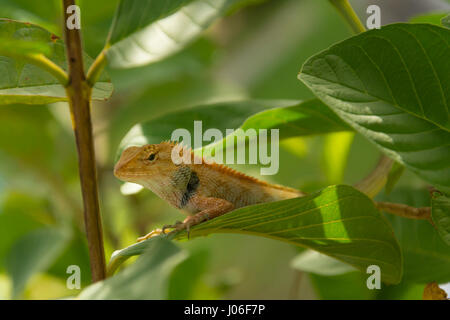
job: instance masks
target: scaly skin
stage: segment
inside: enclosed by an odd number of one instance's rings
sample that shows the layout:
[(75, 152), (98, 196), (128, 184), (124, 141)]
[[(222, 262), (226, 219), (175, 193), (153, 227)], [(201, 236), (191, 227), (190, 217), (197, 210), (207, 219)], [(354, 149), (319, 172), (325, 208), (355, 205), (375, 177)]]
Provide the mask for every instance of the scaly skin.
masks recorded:
[(177, 145), (172, 142), (163, 142), (159, 144), (146, 145), (141, 147), (130, 147), (124, 150), (114, 169), (115, 176), (121, 180), (139, 184), (149, 189), (173, 206), (190, 214), (184, 221), (153, 231), (147, 235), (137, 240), (141, 241), (164, 232), (166, 228), (185, 229), (189, 232), (190, 227), (208, 219), (211, 219), (238, 208), (259, 203), (268, 202), (297, 197), (305, 195), (301, 191), (279, 185), (270, 184), (244, 174), (223, 165), (214, 163), (206, 163), (204, 159), (201, 164), (195, 164), (195, 159), (199, 160), (190, 150), (184, 149), (191, 156), (191, 164), (182, 163), (177, 165), (172, 160), (172, 149)]

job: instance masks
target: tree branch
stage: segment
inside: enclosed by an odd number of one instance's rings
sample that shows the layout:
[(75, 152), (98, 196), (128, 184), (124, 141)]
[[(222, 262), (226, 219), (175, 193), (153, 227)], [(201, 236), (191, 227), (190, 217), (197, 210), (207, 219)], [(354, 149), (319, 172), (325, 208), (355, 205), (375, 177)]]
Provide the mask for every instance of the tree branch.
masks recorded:
[(403, 204), (392, 203), (386, 202), (375, 202), (376, 207), (380, 210), (382, 210), (388, 213), (399, 216), (411, 219), (422, 219), (427, 220), (431, 222), (431, 207), (425, 207), (417, 208), (413, 207)]
[(69, 70), (69, 85), (65, 88), (69, 101), (77, 147), (79, 162), (79, 170), (84, 208), (84, 218), (89, 250), (92, 279), (95, 282), (104, 279), (106, 275), (105, 261), (100, 212), (99, 207), (97, 178), (95, 157), (90, 110), (91, 87), (87, 84), (83, 68), (82, 49), (80, 33), (76, 28), (71, 30), (67, 28), (65, 22), (69, 17), (66, 10), (67, 7), (75, 4), (75, 0), (63, 0), (64, 24), (64, 33), (65, 37), (67, 58)]
[(329, 0), (330, 2), (338, 11), (344, 18), (348, 23), (352, 29), (356, 34), (361, 33), (366, 31), (365, 27), (363, 25), (353, 9), (348, 1), (349, 0)]

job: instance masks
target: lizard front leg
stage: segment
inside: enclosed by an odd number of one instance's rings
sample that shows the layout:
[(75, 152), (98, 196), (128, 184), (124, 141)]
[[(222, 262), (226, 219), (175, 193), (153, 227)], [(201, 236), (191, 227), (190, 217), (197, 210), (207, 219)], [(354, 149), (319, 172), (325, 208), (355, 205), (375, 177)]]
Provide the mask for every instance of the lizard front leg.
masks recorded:
[(168, 227), (173, 227), (178, 231), (186, 229), (189, 238), (189, 231), (191, 227), (200, 223), (206, 220), (212, 219), (219, 216), (224, 214), (233, 210), (234, 206), (232, 203), (224, 199), (218, 198), (208, 197), (194, 196), (190, 201), (193, 206), (197, 208), (200, 212), (196, 213), (195, 215), (189, 216), (182, 222)]
[(200, 223), (206, 220), (212, 219), (219, 216), (231, 211), (235, 207), (232, 203), (226, 200), (218, 198), (208, 197), (194, 196), (189, 200), (191, 205), (201, 211), (195, 214), (196, 215), (189, 216), (182, 222), (178, 222), (172, 225), (166, 225), (161, 229), (157, 229), (142, 237), (138, 238), (138, 242), (145, 240), (158, 235), (167, 233), (166, 229), (170, 228), (174, 228), (176, 231), (187, 230), (189, 238), (189, 231), (191, 227)]

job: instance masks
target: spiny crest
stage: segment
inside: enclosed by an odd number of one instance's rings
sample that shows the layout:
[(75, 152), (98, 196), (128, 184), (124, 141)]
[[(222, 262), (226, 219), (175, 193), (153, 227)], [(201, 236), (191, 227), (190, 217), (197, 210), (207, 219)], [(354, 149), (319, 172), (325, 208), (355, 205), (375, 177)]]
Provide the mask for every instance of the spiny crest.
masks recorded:
[(168, 140), (159, 143), (164, 144), (174, 147), (178, 145), (182, 147), (183, 153), (191, 153), (191, 159), (193, 164), (195, 159), (201, 159), (202, 165), (222, 173), (228, 176), (233, 176), (241, 179), (278, 189), (291, 192), (300, 192), (296, 189), (295, 189), (276, 184), (271, 184), (267, 182), (258, 179), (236, 170), (223, 164), (217, 163), (212, 161), (212, 159), (208, 159), (210, 163), (206, 162), (204, 157), (199, 155), (195, 154), (191, 148), (183, 144), (183, 142), (179, 142)]
[[(268, 184), (265, 182), (260, 180), (246, 174), (238, 171), (223, 164), (217, 163), (216, 162), (210, 163), (206, 162), (204, 157), (199, 155), (195, 154), (191, 147), (184, 145), (183, 142), (177, 142), (169, 140), (164, 141), (160, 144), (167, 144), (174, 147), (178, 145), (182, 147), (183, 154), (187, 153), (191, 153), (191, 159), (194, 160), (194, 158), (201, 159), (202, 160), (202, 164), (227, 175), (234, 176), (238, 178), (245, 179), (253, 182), (257, 182), (263, 184)], [(208, 159), (209, 162), (213, 159)]]

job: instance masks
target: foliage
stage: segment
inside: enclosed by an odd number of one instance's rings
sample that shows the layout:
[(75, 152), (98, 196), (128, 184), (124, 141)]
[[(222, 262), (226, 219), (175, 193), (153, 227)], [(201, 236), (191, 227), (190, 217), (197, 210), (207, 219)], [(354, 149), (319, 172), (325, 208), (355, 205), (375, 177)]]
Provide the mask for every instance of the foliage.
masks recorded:
[[(106, 254), (110, 258), (109, 278), (91, 285), (88, 245), (83, 235), (83, 204), (80, 197), (72, 119), (66, 102), (81, 92), (71, 92), (70, 71), (61, 24), (62, 5), (58, 0), (43, 5), (22, 0), (1, 0), (0, 29), (0, 288), (9, 287), (6, 298), (32, 298), (51, 287), (49, 297), (77, 296), (86, 299), (287, 298), (292, 286), (292, 272), (308, 274), (316, 297), (327, 299), (420, 299), (426, 283), (450, 281), (449, 197), (450, 187), (450, 77), (448, 12), (424, 14), (406, 23), (391, 24), (353, 36), (327, 1), (179, 0), (154, 1), (148, 0), (81, 1), (84, 72), (92, 89), (92, 113), (97, 161), (100, 192)], [(193, 227), (188, 240), (184, 231), (135, 243), (135, 237), (178, 218), (176, 212), (148, 192), (126, 192), (111, 173), (118, 155), (128, 146), (168, 140), (176, 127), (193, 131), (194, 120), (202, 120), (203, 128), (218, 128), (224, 135), (224, 141), (208, 141), (196, 152), (209, 151), (240, 134), (238, 129), (280, 129), (280, 172), (268, 180), (310, 192), (305, 197), (245, 207)], [(372, 199), (352, 186), (370, 172), (379, 155), (385, 155), (396, 161), (386, 178), (386, 189)], [(408, 219), (377, 210), (376, 200), (432, 209), (430, 221)], [(68, 265), (79, 265), (82, 271), (82, 290), (72, 291), (65, 287)], [(382, 289), (375, 291), (366, 289), (367, 267), (374, 264), (381, 267)], [(253, 175), (257, 166), (240, 166), (236, 169)], [(225, 137), (225, 128), (235, 130)], [(430, 183), (437, 190), (426, 190)]]

